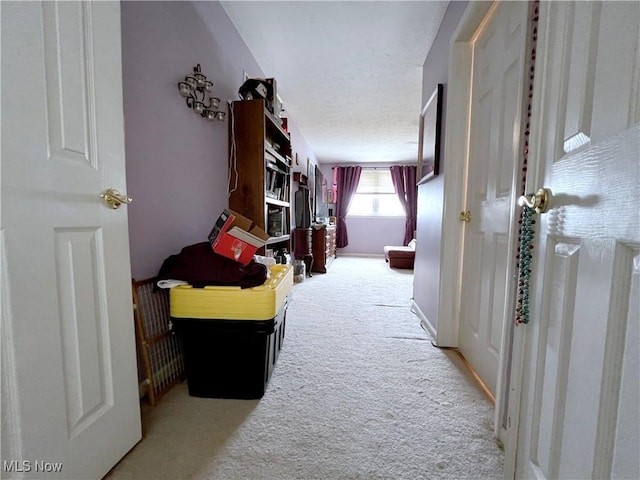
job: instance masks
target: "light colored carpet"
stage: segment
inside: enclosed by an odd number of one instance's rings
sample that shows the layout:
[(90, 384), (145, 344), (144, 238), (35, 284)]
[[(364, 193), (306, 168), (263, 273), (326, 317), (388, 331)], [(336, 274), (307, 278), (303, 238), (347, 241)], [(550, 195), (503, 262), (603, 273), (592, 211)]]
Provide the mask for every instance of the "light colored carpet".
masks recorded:
[(341, 257), (335, 260), (327, 274), (318, 274), (293, 287), (293, 301), (288, 312), (285, 343), (264, 397), (259, 401), (189, 398), (185, 384), (173, 388), (155, 408), (143, 407), (143, 441), (109, 474), (108, 479), (439, 479), (494, 479), (502, 477), (503, 454), (492, 433), (493, 406), (471, 378), (455, 354), (435, 348), (410, 309), (413, 272), (389, 269), (382, 258)]

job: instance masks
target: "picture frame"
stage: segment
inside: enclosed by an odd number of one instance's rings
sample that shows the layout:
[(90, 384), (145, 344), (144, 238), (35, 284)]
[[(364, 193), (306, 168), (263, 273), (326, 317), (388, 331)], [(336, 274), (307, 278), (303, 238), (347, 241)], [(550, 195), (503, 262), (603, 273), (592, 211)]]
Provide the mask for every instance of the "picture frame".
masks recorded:
[(423, 183), (431, 179), (439, 174), (440, 168), (441, 134), (444, 88), (444, 84), (439, 84), (426, 103), (420, 114), (419, 125), (418, 157), (417, 160), (417, 184)]

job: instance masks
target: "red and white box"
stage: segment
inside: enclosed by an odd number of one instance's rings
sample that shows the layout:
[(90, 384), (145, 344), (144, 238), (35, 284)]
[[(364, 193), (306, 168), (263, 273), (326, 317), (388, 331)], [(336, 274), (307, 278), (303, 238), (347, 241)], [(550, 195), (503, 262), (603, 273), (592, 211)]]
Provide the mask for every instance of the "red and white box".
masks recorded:
[(257, 226), (249, 219), (234, 211), (225, 209), (217, 220), (208, 237), (213, 250), (216, 253), (231, 259), (244, 265), (248, 264), (251, 260), (257, 249), (265, 245), (269, 235), (263, 230)]

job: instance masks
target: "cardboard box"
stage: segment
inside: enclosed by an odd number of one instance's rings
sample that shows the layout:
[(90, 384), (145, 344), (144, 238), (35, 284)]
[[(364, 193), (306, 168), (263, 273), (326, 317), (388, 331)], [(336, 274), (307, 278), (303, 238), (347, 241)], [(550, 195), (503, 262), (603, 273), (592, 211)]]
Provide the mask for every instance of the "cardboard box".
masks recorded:
[(208, 237), (214, 252), (245, 265), (250, 262), (257, 249), (265, 245), (269, 235), (253, 223), (250, 219), (230, 210), (224, 210), (216, 222)]

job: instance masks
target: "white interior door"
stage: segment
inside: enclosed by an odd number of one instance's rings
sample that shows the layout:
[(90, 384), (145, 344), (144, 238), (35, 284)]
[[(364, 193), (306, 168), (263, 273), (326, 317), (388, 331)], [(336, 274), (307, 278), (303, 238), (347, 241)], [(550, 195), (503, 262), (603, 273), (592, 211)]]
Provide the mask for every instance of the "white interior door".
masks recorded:
[(0, 245), (2, 256), (2, 478), (101, 478), (141, 437), (131, 293), (127, 216), (126, 207), (115, 210), (105, 207), (99, 195), (106, 188), (126, 189), (125, 176), (119, 2), (2, 2), (2, 208)]
[[(515, 470), (507, 469), (506, 478), (640, 478), (640, 214), (640, 42), (640, 2), (541, 2), (538, 54), (535, 83), (532, 136), (532, 159), (540, 165), (540, 174), (531, 176), (553, 191), (552, 209), (538, 219), (539, 236), (534, 274), (531, 323), (516, 329), (517, 341), (524, 340), (522, 392), (516, 441), (509, 442), (507, 465), (515, 460)], [(543, 185), (530, 181), (530, 191)]]
[(459, 338), (459, 348), (492, 393), (496, 393), (504, 320), (512, 316), (512, 277), (515, 264), (513, 249), (515, 186), (519, 154), (520, 124), (528, 7), (527, 2), (499, 2), (490, 10), (478, 29), (473, 42), (473, 72), (471, 80), (471, 100), (466, 208), (470, 213), (470, 221), (465, 224)]

